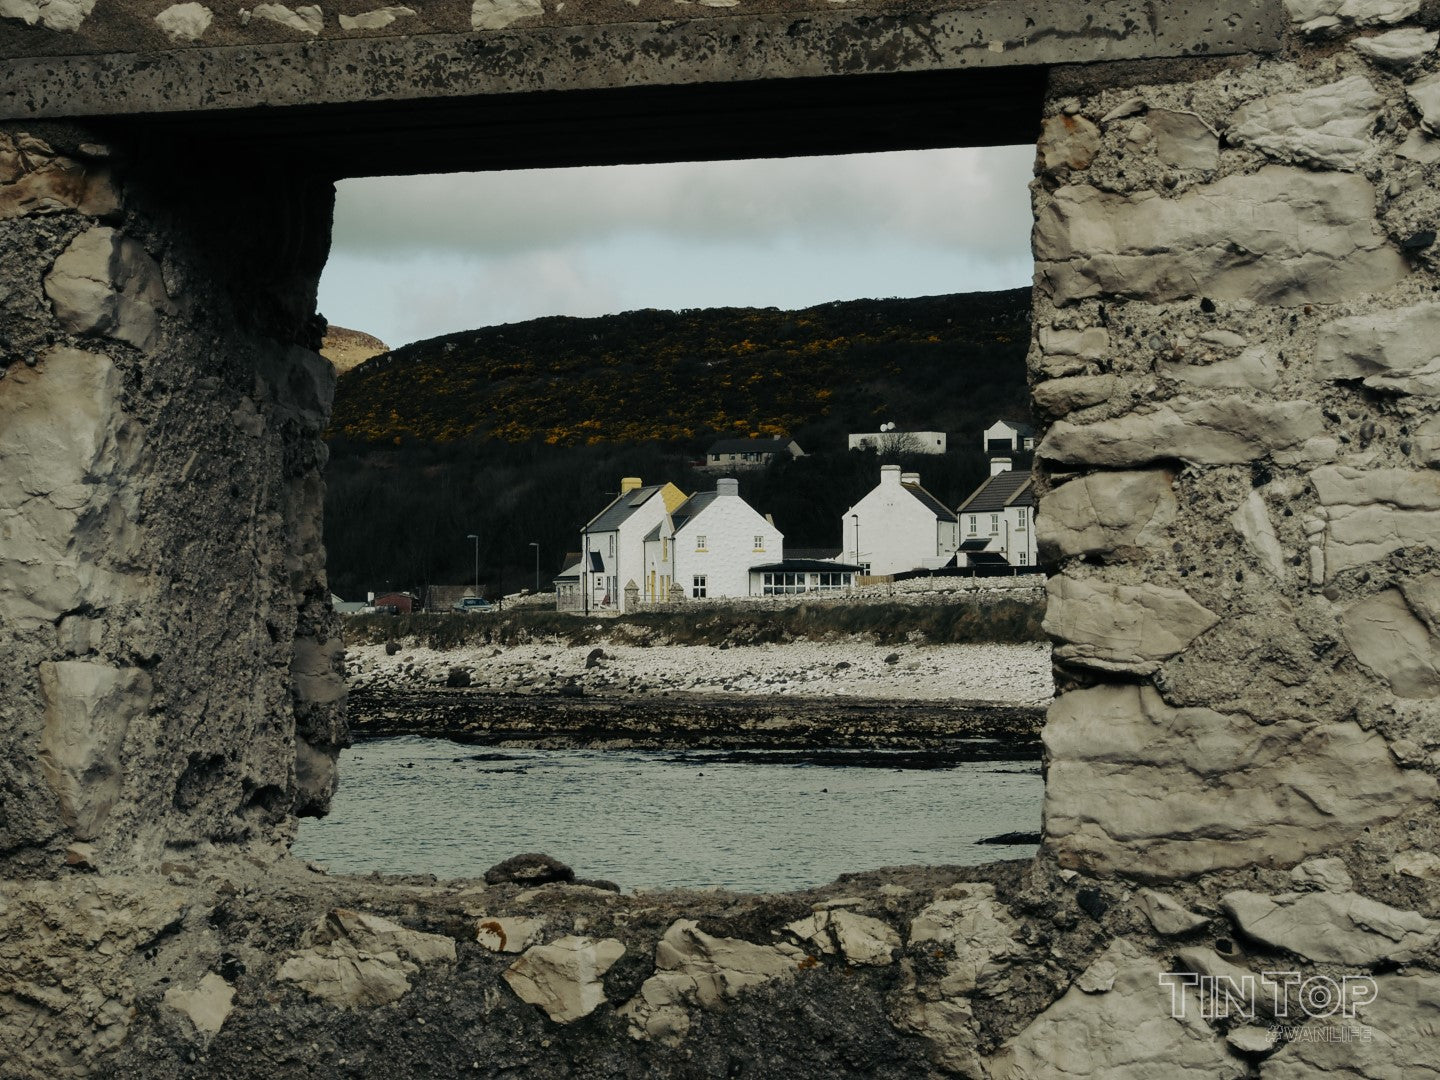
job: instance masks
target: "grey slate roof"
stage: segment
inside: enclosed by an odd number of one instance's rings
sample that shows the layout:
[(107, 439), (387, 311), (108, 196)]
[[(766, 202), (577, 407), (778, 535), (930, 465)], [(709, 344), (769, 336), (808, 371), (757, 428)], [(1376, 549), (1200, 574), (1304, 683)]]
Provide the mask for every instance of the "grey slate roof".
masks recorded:
[(661, 489), (664, 485), (648, 485), (616, 497), (613, 501), (587, 524), (586, 529), (591, 532), (600, 532), (613, 531), (637, 509)]
[(751, 572), (858, 572), (862, 569), (855, 565), (823, 560), (788, 558), (780, 562), (754, 566), (749, 568)]
[(1001, 422), (1006, 424), (1017, 432), (1021, 437), (1033, 437), (1035, 433), (1034, 426), (1027, 422), (1002, 418)]
[(957, 520), (956, 515), (934, 496), (918, 484), (901, 484), (904, 488), (917, 498), (921, 503), (934, 513), (939, 520), (953, 522)]
[(695, 493), (674, 511), (671, 516), (675, 533), (679, 532), (693, 518), (709, 505), (717, 496), (717, 492), (713, 491)]
[(1027, 472), (1006, 471), (987, 478), (957, 509), (957, 514), (962, 514), (999, 511), (1011, 506), (1036, 506), (1031, 475)]

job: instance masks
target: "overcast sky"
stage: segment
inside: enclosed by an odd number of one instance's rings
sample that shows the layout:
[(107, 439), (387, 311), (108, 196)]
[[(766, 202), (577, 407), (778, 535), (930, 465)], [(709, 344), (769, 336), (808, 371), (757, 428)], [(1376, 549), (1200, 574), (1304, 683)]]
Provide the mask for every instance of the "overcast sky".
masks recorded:
[(627, 310), (741, 305), (797, 308), (833, 300), (1010, 288), (1031, 283), (1029, 189), (1034, 148), (1027, 146), (804, 158), (346, 180), (339, 185), (332, 252), (320, 286), (320, 310), (331, 323), (374, 334), (393, 347), (440, 334), (548, 315), (596, 315)]

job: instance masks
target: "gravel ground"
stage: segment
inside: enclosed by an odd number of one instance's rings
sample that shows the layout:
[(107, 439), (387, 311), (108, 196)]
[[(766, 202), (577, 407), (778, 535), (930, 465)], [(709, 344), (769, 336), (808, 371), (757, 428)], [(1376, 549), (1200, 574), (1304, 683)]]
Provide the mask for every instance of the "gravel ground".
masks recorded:
[[(588, 693), (624, 692), (638, 688), (673, 693), (883, 698), (918, 701), (964, 700), (1043, 705), (1054, 695), (1047, 643), (1015, 645), (877, 646), (865, 643), (794, 643), (780, 645), (718, 647), (532, 644), (500, 648), (491, 646), (439, 652), (427, 648), (403, 646), (395, 656), (387, 656), (383, 645), (358, 645), (348, 649), (347, 669), (352, 687), (379, 690), (444, 686), (453, 667), (468, 671), (471, 687), (480, 691), (553, 693), (562, 685), (577, 683)], [(590, 660), (598, 647), (604, 656)]]

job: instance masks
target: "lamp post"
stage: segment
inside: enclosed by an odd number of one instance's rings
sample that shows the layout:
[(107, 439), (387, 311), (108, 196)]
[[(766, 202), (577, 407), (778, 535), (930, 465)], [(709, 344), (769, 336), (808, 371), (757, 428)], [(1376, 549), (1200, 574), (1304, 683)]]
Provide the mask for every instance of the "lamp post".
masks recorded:
[(858, 514), (851, 515), (854, 528), (855, 550), (855, 562), (857, 567), (861, 566), (859, 524)]
[(479, 538), (477, 534), (468, 534), (466, 537), (474, 542), (474, 595), (478, 598), (480, 595), (478, 585), (478, 546)]
[(535, 549), (535, 587), (534, 592), (538, 595), (540, 588), (540, 547), (538, 542), (530, 542), (528, 545)]

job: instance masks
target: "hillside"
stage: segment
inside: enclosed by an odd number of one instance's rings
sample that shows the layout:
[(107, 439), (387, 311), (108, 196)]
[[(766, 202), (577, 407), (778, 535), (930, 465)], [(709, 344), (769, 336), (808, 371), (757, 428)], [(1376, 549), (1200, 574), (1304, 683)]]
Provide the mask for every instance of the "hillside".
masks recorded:
[(332, 363), (338, 373), (344, 374), (371, 358), (389, 351), (389, 347), (381, 340), (369, 334), (336, 326), (328, 326), (319, 352)]
[(1023, 365), (1028, 338), (1028, 290), (999, 293), (837, 303), (796, 312), (762, 309), (643, 311), (594, 319), (548, 318), (421, 341), (370, 360), (340, 378), (330, 437), (325, 537), (332, 588), (347, 599), (372, 590), (470, 582), (478, 549), (482, 590), (490, 594), (535, 586), (537, 544), (542, 588), (559, 571), (566, 551), (578, 550), (580, 526), (612, 496), (622, 475), (675, 483), (687, 493), (713, 488), (715, 478), (693, 468), (716, 435), (789, 433), (807, 456), (741, 475), (741, 494), (763, 513), (772, 513), (789, 549), (839, 546), (839, 515), (878, 482), (877, 455), (846, 451), (846, 432), (875, 430), (882, 421), (950, 434), (950, 454), (895, 457), (947, 505), (955, 506), (986, 474), (979, 433), (999, 416), (1024, 417), (1028, 404)]
[(654, 442), (688, 445), (694, 449), (713, 436), (805, 435), (820, 440), (852, 430), (871, 430), (881, 422), (967, 434), (976, 417), (1014, 408), (1023, 382), (1023, 357), (1028, 338), (1029, 291), (1024, 289), (997, 293), (833, 303), (798, 311), (729, 308), (634, 312), (591, 319), (555, 317), (449, 335), (409, 345), (368, 361), (340, 379), (332, 425), (335, 436), (361, 442), (446, 442), (471, 436), (554, 445)]

